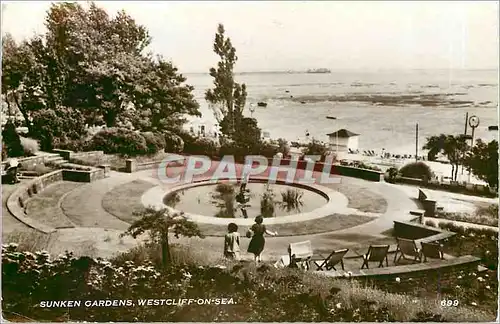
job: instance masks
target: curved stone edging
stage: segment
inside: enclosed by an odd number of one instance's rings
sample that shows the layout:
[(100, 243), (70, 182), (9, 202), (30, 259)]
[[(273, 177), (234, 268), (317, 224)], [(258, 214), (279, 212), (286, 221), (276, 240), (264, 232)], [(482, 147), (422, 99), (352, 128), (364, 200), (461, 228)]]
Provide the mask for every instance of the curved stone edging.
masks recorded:
[[(302, 213), (286, 216), (271, 218), (266, 219), (266, 224), (272, 225), (318, 219), (334, 214), (348, 214), (353, 213), (351, 209), (347, 208), (348, 200), (344, 195), (332, 189), (315, 184), (300, 184), (300, 187), (322, 194), (328, 201), (325, 205), (308, 213)], [(194, 187), (206, 185), (213, 185), (220, 181), (209, 179), (199, 180), (186, 184), (169, 188), (165, 191), (161, 186), (157, 186), (147, 191), (142, 195), (141, 200), (144, 206), (148, 206), (159, 209), (164, 208), (172, 212), (176, 212), (175, 209), (165, 205), (163, 201), (164, 196), (177, 191)], [(241, 225), (251, 225), (255, 222), (253, 218), (219, 218), (194, 214), (186, 214), (188, 218), (195, 222), (207, 224), (220, 225), (226, 225), (231, 222)], [(267, 181), (267, 178), (257, 177), (253, 177), (249, 180), (260, 181)], [(283, 181), (276, 181), (276, 183), (286, 183)], [(235, 179), (226, 179), (229, 180), (237, 180)]]
[(49, 181), (53, 176), (55, 179), (49, 183), (51, 183), (63, 180), (62, 179), (62, 174), (63, 170), (57, 170), (44, 175), (43, 175), (32, 180), (25, 184), (20, 185), (7, 199), (6, 204), (8, 211), (17, 219), (29, 227), (37, 230), (43, 233), (48, 234), (55, 232), (57, 230), (28, 217), (25, 213), (24, 207), (19, 206), (20, 199), (24, 205), (30, 196), (28, 193), (28, 189), (33, 188), (33, 185), (37, 185), (37, 193), (43, 191), (45, 187), (44, 180)]

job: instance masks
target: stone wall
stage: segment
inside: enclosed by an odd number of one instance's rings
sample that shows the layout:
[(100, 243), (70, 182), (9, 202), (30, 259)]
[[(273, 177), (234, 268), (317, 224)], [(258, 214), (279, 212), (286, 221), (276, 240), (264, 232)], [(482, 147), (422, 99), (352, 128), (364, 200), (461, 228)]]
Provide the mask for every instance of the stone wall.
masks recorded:
[(62, 169), (62, 176), (64, 181), (83, 182), (92, 182), (101, 179), (105, 178), (105, 169), (101, 168), (93, 168), (89, 171), (77, 170), (70, 170)]
[(443, 233), (444, 231), (437, 228), (432, 227), (412, 222), (394, 221), (393, 236), (408, 239), (421, 239)]
[(368, 282), (376, 283), (378, 287), (383, 287), (385, 284), (390, 285), (395, 285), (395, 278), (400, 278), (400, 280), (406, 280), (410, 279), (418, 281), (419, 278), (423, 278), (427, 281), (434, 279), (445, 287), (446, 280), (451, 279), (455, 279), (461, 271), (470, 272), (476, 272), (481, 261), (480, 258), (468, 255), (444, 260), (439, 260), (421, 263), (384, 268), (379, 268), (367, 270), (363, 270), (363, 275), (356, 278)]
[(37, 194), (43, 191), (46, 187), (55, 182), (62, 181), (63, 179), (63, 170), (58, 170), (49, 173), (25, 183), (23, 183), (11, 194), (7, 200), (7, 207), (10, 213), (20, 221), (30, 227), (38, 230), (44, 233), (50, 233), (55, 230), (38, 222), (34, 219), (27, 217), (25, 213), (25, 209), (27, 200)]

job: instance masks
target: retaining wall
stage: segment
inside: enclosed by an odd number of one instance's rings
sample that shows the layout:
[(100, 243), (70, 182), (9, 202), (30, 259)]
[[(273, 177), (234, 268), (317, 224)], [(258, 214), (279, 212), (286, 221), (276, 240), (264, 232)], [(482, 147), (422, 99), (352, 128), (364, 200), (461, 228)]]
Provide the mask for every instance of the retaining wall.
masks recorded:
[(70, 170), (57, 170), (41, 176), (29, 181), (21, 183), (17, 189), (8, 197), (6, 204), (9, 211), (13, 216), (23, 223), (30, 227), (47, 234), (54, 232), (54, 229), (44, 224), (39, 223), (36, 219), (31, 218), (26, 215), (25, 209), (27, 200), (43, 191), (48, 186), (56, 182), (66, 180), (66, 181), (85, 182), (92, 182), (96, 180), (104, 178), (105, 169), (94, 169), (90, 171)]
[[(316, 162), (314, 166), (314, 171), (319, 172), (323, 172), (324, 169), (329, 170), (330, 174), (335, 175), (339, 175), (358, 178), (366, 180), (378, 182), (383, 180), (383, 172), (338, 165), (336, 164), (331, 165), (327, 164), (325, 168), (325, 163), (320, 162)], [(130, 173), (142, 170), (155, 168), (159, 167), (161, 161), (155, 161), (140, 163), (133, 159), (126, 160), (125, 172)], [(282, 159), (280, 163), (281, 166), (292, 165), (297, 165), (297, 169), (304, 170), (307, 166), (307, 161), (301, 160), (297, 161), (288, 159)], [(273, 166), (273, 159), (269, 159), (268, 166)], [(175, 165), (183, 165), (179, 163)]]

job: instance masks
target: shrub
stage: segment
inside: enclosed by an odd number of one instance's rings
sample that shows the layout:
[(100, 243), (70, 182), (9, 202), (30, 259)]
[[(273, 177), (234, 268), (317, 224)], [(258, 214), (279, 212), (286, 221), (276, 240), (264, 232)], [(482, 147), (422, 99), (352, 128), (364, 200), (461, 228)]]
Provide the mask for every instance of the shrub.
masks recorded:
[(184, 148), (184, 152), (189, 154), (198, 155), (204, 155), (210, 157), (214, 157), (218, 156), (218, 146), (212, 139), (200, 137), (195, 140), (194, 142), (190, 143), (185, 143)]
[(164, 132), (165, 150), (165, 152), (172, 153), (179, 153), (183, 152), (185, 144), (184, 140), (183, 139), (180, 135), (175, 134), (171, 132)]
[(395, 167), (390, 167), (386, 172), (384, 176), (385, 181), (391, 183), (395, 183), (398, 175), (398, 169)]
[(146, 143), (147, 149), (147, 153), (151, 155), (153, 155), (164, 150), (166, 145), (165, 136), (162, 134), (150, 132), (146, 132), (141, 134), (144, 138)]
[(85, 137), (84, 137), (77, 139), (72, 139), (64, 138), (65, 137), (61, 138), (54, 139), (55, 144), (54, 146), (59, 149), (68, 150), (70, 150), (76, 152), (81, 152), (88, 151), (92, 150), (92, 144), (93, 146), (92, 140)]
[(262, 142), (257, 145), (256, 146), (255, 152), (252, 152), (252, 154), (261, 155), (269, 158), (273, 158), (278, 152), (282, 152), (285, 157), (288, 153), (289, 149), (286, 154), (284, 153), (283, 152), (283, 148), (281, 148), (277, 146), (270, 143), (264, 142)]
[(313, 141), (307, 145), (303, 152), (304, 155), (318, 155), (322, 157), (321, 161), (323, 161), (326, 156), (328, 151), (328, 147), (324, 144), (319, 141), (313, 139)]
[(20, 137), (21, 143), (22, 146), (24, 151), (24, 155), (29, 156), (33, 156), (37, 152), (40, 150), (39, 142), (37, 140), (29, 138), (24, 137)]
[(24, 155), (24, 150), (21, 141), (20, 137), (16, 130), (16, 126), (10, 121), (8, 121), (4, 128), (2, 132), (2, 137), (5, 144), (7, 148), (7, 155), (10, 157), (19, 157)]
[(92, 137), (92, 150), (101, 150), (109, 154), (118, 153), (122, 155), (133, 156), (147, 154), (148, 150), (146, 140), (140, 134), (130, 130), (121, 128), (109, 128), (99, 132)]
[(430, 168), (426, 163), (422, 162), (413, 162), (403, 166), (400, 170), (400, 174), (404, 177), (421, 179), (425, 181), (426, 180), (428, 180), (432, 178), (433, 174)]

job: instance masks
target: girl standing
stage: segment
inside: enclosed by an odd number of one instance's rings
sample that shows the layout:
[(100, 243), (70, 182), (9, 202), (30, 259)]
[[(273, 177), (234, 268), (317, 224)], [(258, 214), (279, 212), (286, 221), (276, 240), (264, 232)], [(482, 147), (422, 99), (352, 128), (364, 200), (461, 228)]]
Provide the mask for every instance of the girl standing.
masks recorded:
[(250, 242), (247, 251), (254, 254), (254, 258), (256, 262), (261, 262), (261, 254), (263, 250), (265, 245), (265, 241), (264, 234), (267, 234), (273, 236), (275, 236), (279, 233), (275, 232), (268, 231), (263, 223), (263, 216), (259, 216), (255, 218), (255, 224), (249, 229), (253, 234)]

